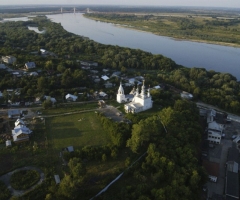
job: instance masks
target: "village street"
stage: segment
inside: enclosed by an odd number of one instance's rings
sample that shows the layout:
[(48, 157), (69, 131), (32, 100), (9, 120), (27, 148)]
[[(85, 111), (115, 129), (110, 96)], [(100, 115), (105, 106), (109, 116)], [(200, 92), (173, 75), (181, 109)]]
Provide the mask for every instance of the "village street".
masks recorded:
[(228, 119), (230, 119), (234, 121), (240, 122), (240, 116), (224, 111), (217, 107), (207, 104), (206, 104), (202, 102), (196, 102), (197, 106), (202, 108), (213, 109), (217, 111), (218, 112), (224, 113), (228, 114)]

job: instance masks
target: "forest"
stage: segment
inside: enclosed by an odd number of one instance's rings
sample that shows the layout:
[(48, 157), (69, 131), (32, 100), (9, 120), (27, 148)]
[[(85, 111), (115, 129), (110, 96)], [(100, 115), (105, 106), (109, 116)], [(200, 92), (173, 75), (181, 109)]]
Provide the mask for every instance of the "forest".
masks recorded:
[(221, 13), (217, 14), (207, 13), (202, 14), (200, 13), (169, 13), (165, 13), (139, 14), (134, 14), (130, 13), (126, 14), (122, 13), (93, 13), (85, 14), (84, 16), (97, 20), (114, 23), (118, 24), (127, 25), (132, 28), (144, 31), (151, 32), (157, 35), (167, 36), (179, 39), (194, 40), (220, 44), (225, 45), (233, 45), (240, 46), (240, 21), (237, 15), (234, 15), (230, 17), (226, 16)]

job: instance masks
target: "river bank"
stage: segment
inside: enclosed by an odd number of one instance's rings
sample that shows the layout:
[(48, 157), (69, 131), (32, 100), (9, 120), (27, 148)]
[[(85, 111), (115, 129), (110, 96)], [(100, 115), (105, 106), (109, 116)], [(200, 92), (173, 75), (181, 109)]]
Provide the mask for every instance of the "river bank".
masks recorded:
[(188, 37), (183, 37), (175, 35), (170, 34), (172, 33), (167, 34), (162, 32), (151, 31), (150, 27), (149, 30), (144, 30), (149, 27), (141, 26), (134, 26), (131, 24), (127, 24), (120, 21), (111, 20), (95, 17), (84, 15), (82, 15), (86, 18), (97, 21), (114, 24), (114, 25), (118, 27), (123, 28), (129, 29), (142, 32), (154, 34), (154, 35), (168, 37), (174, 40), (181, 41), (185, 41), (196, 42), (201, 43), (218, 45), (223, 46), (227, 46), (231, 47), (240, 48), (240, 44), (223, 42), (210, 40), (197, 39)]

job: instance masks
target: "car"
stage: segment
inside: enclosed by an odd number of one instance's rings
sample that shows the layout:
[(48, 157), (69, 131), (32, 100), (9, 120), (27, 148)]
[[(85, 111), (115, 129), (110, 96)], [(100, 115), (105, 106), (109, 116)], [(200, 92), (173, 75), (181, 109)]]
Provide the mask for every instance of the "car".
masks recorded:
[(237, 136), (238, 135), (233, 135), (232, 138), (233, 141)]

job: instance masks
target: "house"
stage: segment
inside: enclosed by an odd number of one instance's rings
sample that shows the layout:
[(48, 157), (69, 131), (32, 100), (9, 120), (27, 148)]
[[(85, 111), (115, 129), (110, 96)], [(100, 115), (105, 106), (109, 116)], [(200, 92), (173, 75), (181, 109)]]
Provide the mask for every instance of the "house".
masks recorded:
[(88, 66), (81, 66), (81, 69), (88, 70), (90, 70), (90, 67)]
[(36, 97), (35, 100), (35, 104), (41, 104), (41, 97)]
[(98, 74), (98, 71), (96, 70), (90, 70), (90, 72), (94, 74)]
[(158, 85), (156, 86), (154, 86), (153, 89), (160, 89), (162, 88)]
[(8, 68), (3, 64), (0, 64), (0, 69), (4, 69), (3, 70)]
[(225, 189), (226, 199), (231, 199), (231, 200), (235, 199), (239, 199), (239, 173), (238, 175), (239, 169), (239, 151), (237, 148), (235, 143), (233, 143), (232, 148), (231, 146), (228, 150), (228, 155), (226, 165), (226, 170)]
[(99, 83), (101, 80), (98, 78), (94, 79), (95, 84), (96, 83)]
[(29, 135), (33, 132), (30, 129), (23, 125), (19, 125), (15, 127), (12, 131), (13, 141), (16, 142), (20, 142), (29, 141)]
[[(147, 94), (146, 95), (144, 80), (143, 83), (141, 90), (141, 93), (139, 93), (139, 89), (137, 87), (136, 92), (134, 88), (132, 92), (131, 93), (135, 96), (132, 98), (132, 102), (125, 104), (124, 107), (126, 113), (136, 113), (144, 111), (152, 108), (153, 101), (152, 100), (150, 93), (150, 89), (147, 90)], [(124, 91), (121, 84), (118, 90), (117, 99), (117, 101), (122, 103), (127, 98), (124, 94)]]
[(101, 108), (107, 107), (106, 106), (106, 105), (105, 101), (101, 100), (100, 101), (99, 99), (98, 104), (100, 107)]
[(120, 71), (117, 71), (113, 72), (114, 73), (110, 76), (113, 77), (118, 77), (122, 74), (121, 73)]
[(128, 87), (135, 85), (134, 84), (126, 83), (123, 84)]
[(19, 126), (20, 125), (25, 125), (25, 123), (22, 119), (18, 118), (20, 119), (17, 119), (15, 123), (15, 127)]
[(50, 99), (53, 104), (57, 102), (56, 99), (50, 96), (44, 96), (44, 99), (47, 99), (45, 100)]
[(74, 95), (68, 94), (65, 96), (65, 99), (68, 101), (76, 101), (78, 97)]
[(12, 63), (16, 62), (17, 59), (13, 56), (2, 56), (2, 61), (8, 64), (14, 64)]
[(74, 152), (74, 150), (73, 146), (70, 146), (66, 148), (68, 152)]
[(98, 67), (98, 63), (97, 62), (89, 61), (80, 61), (80, 64), (85, 66), (94, 67)]
[(18, 72), (14, 71), (13, 73), (12, 71), (12, 75), (15, 77), (22, 77), (22, 75)]
[(208, 141), (211, 143), (219, 144), (221, 143), (221, 139), (223, 135), (223, 129), (222, 125), (219, 124), (215, 121), (211, 121), (213, 122), (208, 123)]
[(99, 97), (104, 99), (108, 98), (108, 95), (104, 92), (100, 91), (102, 92), (99, 92)]
[(221, 139), (222, 135), (220, 132), (212, 131), (209, 130), (208, 133), (208, 141), (211, 143), (220, 144), (221, 143)]
[(42, 55), (46, 55), (50, 53), (48, 51), (44, 49), (40, 49), (41, 56)]
[(55, 183), (58, 184), (61, 182), (60, 179), (59, 175), (54, 175)]
[(211, 130), (216, 131), (222, 133), (224, 129), (224, 126), (220, 124), (219, 124), (215, 121), (208, 123), (208, 129)]
[(6, 147), (11, 147), (12, 145), (11, 140), (6, 140)]
[(138, 76), (134, 78), (139, 81), (143, 81), (144, 79), (144, 77), (142, 76)]
[(31, 69), (36, 68), (36, 64), (33, 62), (27, 62), (26, 64), (25, 62), (25, 67), (27, 70)]
[(182, 91), (180, 95), (181, 97), (181, 98), (190, 100), (191, 99), (193, 98), (193, 95), (187, 92), (183, 91), (183, 93)]
[(23, 88), (17, 88), (14, 92), (15, 95), (19, 96), (21, 93), (21, 89)]
[(130, 78), (129, 77), (128, 82), (130, 85), (135, 85), (135, 80), (136, 82), (135, 78)]
[(108, 73), (109, 69), (103, 69), (102, 71), (106, 73), (107, 71)]
[(20, 106), (20, 102), (13, 102), (10, 100), (8, 100), (8, 103), (12, 106), (17, 106), (15, 107)]
[(11, 118), (20, 118), (22, 113), (21, 111), (16, 109), (17, 110), (8, 110), (8, 117)]
[(207, 113), (207, 123), (209, 123), (215, 121), (216, 113), (216, 111), (212, 109), (210, 110), (208, 110)]
[(104, 74), (101, 78), (105, 81), (109, 79), (109, 77), (105, 75)]
[(105, 88), (112, 88), (113, 86), (113, 84), (109, 82), (107, 82), (104, 84)]
[(226, 163), (227, 169), (227, 171), (234, 172), (234, 173), (238, 173), (239, 169), (239, 167), (238, 163), (237, 163), (234, 161), (229, 161)]
[(36, 72), (32, 72), (28, 74), (31, 76), (38, 76), (38, 73)]

